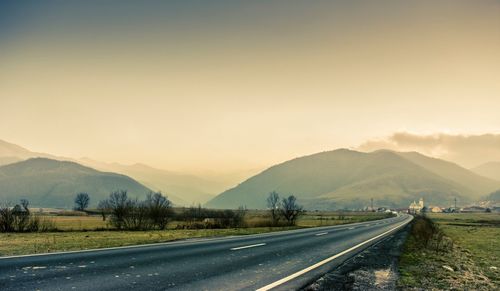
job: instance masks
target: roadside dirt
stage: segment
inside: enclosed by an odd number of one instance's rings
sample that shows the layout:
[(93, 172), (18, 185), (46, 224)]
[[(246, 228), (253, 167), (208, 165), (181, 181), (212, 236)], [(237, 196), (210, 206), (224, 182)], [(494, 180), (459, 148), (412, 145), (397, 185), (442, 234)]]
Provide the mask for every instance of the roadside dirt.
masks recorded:
[(405, 228), (392, 235), (388, 238), (366, 249), (347, 261), (337, 268), (326, 274), (310, 285), (303, 289), (303, 291), (343, 290), (395, 290), (398, 277), (397, 264), (404, 243), (408, 234), (409, 227), (407, 225)]

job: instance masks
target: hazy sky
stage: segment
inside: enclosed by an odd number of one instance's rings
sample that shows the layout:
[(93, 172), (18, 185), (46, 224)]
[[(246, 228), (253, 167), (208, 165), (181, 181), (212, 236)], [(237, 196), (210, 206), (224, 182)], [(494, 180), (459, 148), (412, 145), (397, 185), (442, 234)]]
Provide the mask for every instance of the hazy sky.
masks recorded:
[(64, 1), (0, 2), (0, 138), (37, 151), (72, 157), (88, 156), (95, 159), (127, 163), (141, 162), (168, 169), (191, 170), (261, 167), (301, 155), (342, 147), (355, 147), (376, 137), (387, 136), (394, 132), (466, 134), (499, 133), (500, 126), (500, 1), (236, 1), (180, 1)]

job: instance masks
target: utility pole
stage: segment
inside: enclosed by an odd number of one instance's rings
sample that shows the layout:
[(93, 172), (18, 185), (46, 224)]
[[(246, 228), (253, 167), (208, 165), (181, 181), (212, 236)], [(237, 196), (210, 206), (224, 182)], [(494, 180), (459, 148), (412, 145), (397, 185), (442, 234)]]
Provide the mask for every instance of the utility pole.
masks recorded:
[(373, 205), (373, 198), (371, 198), (371, 210), (373, 211), (374, 210)]
[(457, 200), (455, 196), (454, 200), (455, 212), (457, 209)]

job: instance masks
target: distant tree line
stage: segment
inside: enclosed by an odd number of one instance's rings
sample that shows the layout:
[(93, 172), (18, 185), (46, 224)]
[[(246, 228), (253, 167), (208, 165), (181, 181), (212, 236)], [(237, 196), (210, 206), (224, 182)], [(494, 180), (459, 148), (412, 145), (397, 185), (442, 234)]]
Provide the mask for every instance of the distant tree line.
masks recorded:
[(232, 210), (226, 209), (227, 210), (210, 209), (202, 208), (200, 204), (198, 207), (182, 208), (176, 215), (176, 220), (185, 223), (177, 226), (180, 228), (196, 229), (211, 228), (232, 228), (245, 227), (245, 216), (247, 211), (245, 207), (240, 207), (236, 210)]
[(184, 208), (173, 211), (172, 204), (168, 198), (160, 193), (149, 193), (144, 201), (129, 198), (126, 190), (113, 191), (108, 198), (100, 202), (98, 208), (104, 220), (110, 215), (109, 223), (115, 228), (121, 230), (165, 230), (169, 222), (173, 220), (184, 223), (177, 225), (177, 228), (190, 229), (223, 228), (240, 227), (244, 227), (244, 217), (247, 210), (241, 207), (237, 210), (218, 210), (202, 208), (201, 205), (197, 207)]
[(267, 204), (270, 214), (272, 226), (278, 226), (284, 224), (292, 226), (296, 224), (298, 217), (304, 213), (303, 207), (298, 204), (295, 196), (291, 195), (282, 199), (276, 191), (272, 191), (269, 195), (267, 199)]

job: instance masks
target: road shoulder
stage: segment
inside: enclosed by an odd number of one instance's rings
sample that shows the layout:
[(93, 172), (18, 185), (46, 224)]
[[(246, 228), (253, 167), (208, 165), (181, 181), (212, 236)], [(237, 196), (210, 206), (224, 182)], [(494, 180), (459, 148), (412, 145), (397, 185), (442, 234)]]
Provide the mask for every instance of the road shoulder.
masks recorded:
[(387, 238), (368, 248), (346, 261), (340, 266), (324, 275), (303, 290), (309, 291), (332, 290), (395, 290), (398, 277), (397, 267), (398, 261), (400, 255), (409, 230), (409, 224), (399, 231), (391, 235)]

